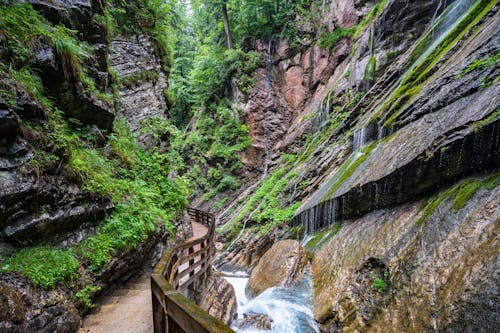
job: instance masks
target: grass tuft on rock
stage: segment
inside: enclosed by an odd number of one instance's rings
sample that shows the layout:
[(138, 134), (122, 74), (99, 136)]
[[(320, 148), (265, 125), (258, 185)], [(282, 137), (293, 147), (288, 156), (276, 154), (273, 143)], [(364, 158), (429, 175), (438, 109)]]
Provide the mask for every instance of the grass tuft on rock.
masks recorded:
[(34, 286), (40, 286), (46, 289), (52, 289), (57, 283), (64, 282), (73, 282), (77, 277), (79, 264), (71, 250), (65, 250), (47, 247), (36, 247), (34, 248), (26, 248), (19, 251), (14, 254), (6, 260), (2, 268), (2, 272), (16, 272), (26, 279)]

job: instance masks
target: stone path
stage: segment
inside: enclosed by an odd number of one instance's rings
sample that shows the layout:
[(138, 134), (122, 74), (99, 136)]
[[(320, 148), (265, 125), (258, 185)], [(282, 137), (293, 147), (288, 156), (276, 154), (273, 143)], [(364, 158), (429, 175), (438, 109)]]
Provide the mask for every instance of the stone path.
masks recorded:
[(153, 332), (152, 309), (151, 305), (150, 274), (148, 273), (135, 280), (127, 282), (122, 288), (115, 291), (105, 297), (101, 302), (96, 312), (89, 315), (84, 319), (80, 333), (129, 333), (127, 332), (148, 333)]
[[(128, 282), (120, 289), (113, 292), (100, 301), (100, 306), (91, 314), (86, 317), (83, 321), (80, 333), (153, 333), (153, 327), (150, 282), (150, 272)], [(188, 241), (204, 236), (208, 232), (208, 228), (196, 222), (192, 222), (193, 230), (193, 237), (189, 238)]]

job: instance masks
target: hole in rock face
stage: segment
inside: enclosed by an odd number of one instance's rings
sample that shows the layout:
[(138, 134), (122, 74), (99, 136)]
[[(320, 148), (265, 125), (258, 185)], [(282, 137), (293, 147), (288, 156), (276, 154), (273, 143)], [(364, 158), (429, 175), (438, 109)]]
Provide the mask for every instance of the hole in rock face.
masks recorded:
[(364, 321), (369, 321), (384, 307), (389, 298), (390, 282), (390, 271), (386, 264), (378, 258), (370, 257), (363, 263), (358, 271), (354, 274), (352, 283), (350, 289), (351, 293), (350, 297), (358, 315), (361, 316)]

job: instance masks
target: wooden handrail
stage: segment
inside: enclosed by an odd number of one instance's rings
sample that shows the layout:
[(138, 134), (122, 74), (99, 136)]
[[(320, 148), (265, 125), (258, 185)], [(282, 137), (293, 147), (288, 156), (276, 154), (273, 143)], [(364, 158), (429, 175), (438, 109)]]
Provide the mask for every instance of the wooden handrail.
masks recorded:
[(215, 219), (212, 214), (192, 208), (188, 208), (188, 213), (192, 221), (199, 223), (207, 227), (207, 234), (203, 237), (186, 242), (167, 250), (156, 266), (151, 276), (151, 282), (154, 328), (155, 333), (218, 333), (235, 332), (218, 319), (211, 316), (197, 305), (182, 294), (183, 291), (206, 278), (208, 274), (215, 251), (214, 245), (215, 227)]

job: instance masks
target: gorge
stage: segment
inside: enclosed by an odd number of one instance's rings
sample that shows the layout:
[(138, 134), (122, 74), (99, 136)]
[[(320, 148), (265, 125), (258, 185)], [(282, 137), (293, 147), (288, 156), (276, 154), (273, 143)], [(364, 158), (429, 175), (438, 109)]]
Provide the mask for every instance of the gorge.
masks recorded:
[(123, 291), (123, 284), (143, 275), (139, 288), (149, 285), (149, 274), (166, 251), (196, 236), (186, 209), (190, 206), (215, 215), (217, 252), (209, 275), (185, 293), (194, 303), (238, 332), (495, 332), (500, 326), (500, 243), (500, 125), (499, 121), (500, 19), (498, 1), (484, 0), (190, 0), (53, 0), (0, 2), (0, 332), (93, 332), (81, 322), (86, 315), (99, 313), (107, 296)]

